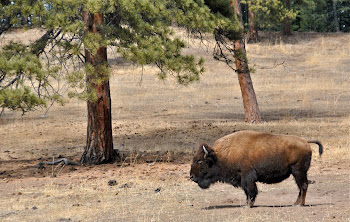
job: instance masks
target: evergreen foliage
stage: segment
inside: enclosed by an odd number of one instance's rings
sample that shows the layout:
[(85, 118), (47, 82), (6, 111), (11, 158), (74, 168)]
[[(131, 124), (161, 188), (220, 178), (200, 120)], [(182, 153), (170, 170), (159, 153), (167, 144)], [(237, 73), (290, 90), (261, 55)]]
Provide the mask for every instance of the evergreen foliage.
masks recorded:
[[(333, 0), (304, 0), (301, 4), (297, 4), (294, 6), (299, 12), (296, 20), (294, 23), (294, 30), (305, 31), (328, 32), (333, 32), (337, 30), (336, 26), (339, 25), (340, 31), (346, 32), (350, 31), (350, 0), (343, 1)], [(339, 24), (335, 23), (334, 15), (336, 15)], [(334, 13), (333, 3), (336, 11)]]
[(336, 8), (337, 6), (337, 13), (339, 21), (340, 31), (346, 32), (350, 32), (350, 0), (345, 0), (347, 1), (337, 1)]
[(214, 58), (218, 60), (222, 60), (232, 69), (237, 72), (241, 72), (235, 66), (234, 59), (246, 59), (246, 53), (239, 50), (234, 50), (234, 41), (242, 41), (243, 37), (243, 28), (240, 16), (235, 13), (234, 5), (233, 5), (231, 0), (221, 0), (217, 1), (209, 0), (204, 1), (207, 5), (215, 15), (219, 22), (219, 25), (215, 27), (214, 35), (216, 42), (215, 48), (213, 54)]
[(54, 67), (50, 68), (44, 68), (36, 55), (32, 54), (29, 48), (24, 45), (17, 43), (10, 43), (4, 47), (0, 52), (0, 106), (3, 108), (8, 108), (14, 110), (21, 110), (23, 114), (34, 109), (39, 106), (43, 107), (47, 107), (47, 101), (58, 101), (63, 104), (64, 100), (55, 92), (50, 84), (49, 78), (53, 78), (57, 77), (58, 69)]
[(231, 7), (229, 6), (233, 3), (232, 2), (231, 0), (205, 0), (205, 4), (210, 8), (213, 13), (219, 13), (223, 16), (229, 18), (233, 18), (234, 16), (234, 14), (233, 7)]
[[(298, 31), (333, 32), (337, 30), (336, 26), (338, 25), (335, 21), (337, 20), (339, 24), (339, 30), (345, 32), (350, 32), (350, 0), (295, 0), (291, 1), (291, 10), (285, 8), (284, 4), (285, 0), (246, 0), (240, 3), (246, 4), (250, 1), (251, 7), (248, 9), (247, 5), (243, 5), (243, 18), (246, 27), (248, 23), (248, 11), (250, 10), (254, 12), (256, 22), (260, 30), (269, 30), (280, 31), (282, 28), (282, 24), (285, 19), (288, 19), (292, 21), (293, 30)], [(338, 16), (335, 20), (334, 16)]]
[[(283, 22), (286, 19), (295, 19), (297, 13), (292, 9), (287, 9), (283, 4), (281, 0), (245, 0), (241, 2), (246, 5), (243, 10), (243, 19), (246, 27), (248, 23), (248, 15), (249, 10), (254, 13), (255, 17), (255, 21), (258, 27), (263, 30), (280, 30)], [(248, 9), (248, 1), (250, 6)]]
[[(291, 9), (287, 9), (284, 5), (281, 0), (247, 0), (242, 2), (243, 3), (251, 2), (250, 6), (248, 10), (251, 10), (255, 15), (255, 21), (260, 29), (267, 30), (281, 30), (282, 22), (286, 19), (294, 20), (297, 14), (295, 10)], [(245, 13), (249, 13), (246, 10)], [(246, 18), (249, 16), (245, 16)]]

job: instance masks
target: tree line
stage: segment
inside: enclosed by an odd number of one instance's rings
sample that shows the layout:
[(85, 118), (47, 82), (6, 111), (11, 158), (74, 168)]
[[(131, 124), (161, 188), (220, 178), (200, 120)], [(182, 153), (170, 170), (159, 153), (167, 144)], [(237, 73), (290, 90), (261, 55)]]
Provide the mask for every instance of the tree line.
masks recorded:
[(289, 35), (294, 31), (298, 31), (302, 32), (306, 31), (323, 32), (350, 32), (350, 1), (328, 0), (264, 0), (247, 0), (242, 2), (242, 14), (244, 23), (245, 31), (249, 33), (249, 41), (253, 42), (258, 41), (258, 31), (282, 31), (284, 35)]

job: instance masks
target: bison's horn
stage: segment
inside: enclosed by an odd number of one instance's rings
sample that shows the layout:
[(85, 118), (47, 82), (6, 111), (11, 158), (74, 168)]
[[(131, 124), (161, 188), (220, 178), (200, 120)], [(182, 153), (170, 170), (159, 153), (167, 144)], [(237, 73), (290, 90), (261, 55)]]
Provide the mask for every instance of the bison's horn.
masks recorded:
[(208, 154), (208, 152), (206, 148), (204, 147), (206, 146), (203, 146), (203, 150), (205, 153), (204, 158), (206, 158)]

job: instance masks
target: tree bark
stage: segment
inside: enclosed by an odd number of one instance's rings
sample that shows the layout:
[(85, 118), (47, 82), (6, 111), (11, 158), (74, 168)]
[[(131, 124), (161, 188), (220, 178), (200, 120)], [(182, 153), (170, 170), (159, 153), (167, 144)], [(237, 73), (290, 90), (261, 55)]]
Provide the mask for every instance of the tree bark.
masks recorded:
[[(85, 149), (80, 161), (83, 164), (98, 164), (111, 162), (114, 160), (111, 115), (111, 102), (109, 81), (104, 74), (99, 72), (99, 66), (107, 64), (107, 52), (106, 47), (100, 46), (97, 51), (96, 55), (93, 55), (85, 48), (85, 62), (93, 65), (96, 75), (87, 74), (87, 85), (91, 88), (91, 92), (96, 91), (97, 101), (87, 101), (88, 115), (87, 138)], [(102, 23), (102, 15), (98, 13), (94, 14), (84, 11), (83, 16), (85, 25), (84, 29), (85, 33), (99, 33), (99, 27)], [(103, 79), (101, 81), (95, 81)]]
[[(236, 67), (236, 71), (238, 75), (238, 78), (242, 95), (244, 108), (245, 112), (245, 122), (256, 123), (261, 122), (261, 117), (260, 112), (252, 82), (250, 72), (246, 55), (245, 44), (243, 36), (241, 39), (234, 42), (234, 49), (235, 55), (234, 53)], [(240, 20), (241, 27), (243, 28), (243, 22), (241, 17), (242, 13), (241, 14), (240, 0), (233, 0), (232, 4), (235, 10), (236, 15)]]
[[(289, 35), (293, 34), (291, 32), (291, 22), (289, 18), (287, 18), (284, 20), (283, 27), (283, 34), (285, 35)], [(286, 0), (284, 1), (284, 5), (289, 11), (291, 7), (291, 0)]]
[(248, 20), (249, 32), (249, 37), (248, 42), (257, 42), (258, 40), (258, 29), (255, 18), (255, 14), (254, 13), (251, 9), (251, 1), (248, 1), (248, 16), (249, 22)]

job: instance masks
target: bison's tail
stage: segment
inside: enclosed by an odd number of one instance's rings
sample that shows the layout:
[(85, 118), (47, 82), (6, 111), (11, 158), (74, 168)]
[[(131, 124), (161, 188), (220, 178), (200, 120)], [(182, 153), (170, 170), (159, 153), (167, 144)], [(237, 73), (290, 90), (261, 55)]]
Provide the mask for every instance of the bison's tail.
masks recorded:
[(309, 140), (306, 142), (310, 143), (314, 143), (318, 145), (319, 147), (319, 155), (321, 156), (323, 152), (323, 146), (320, 141), (316, 140)]

